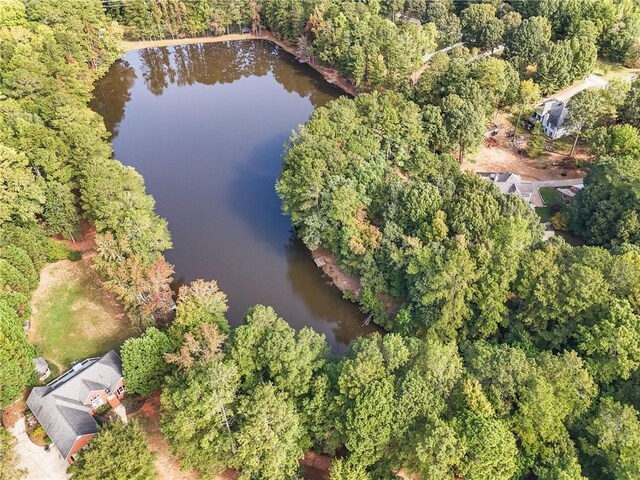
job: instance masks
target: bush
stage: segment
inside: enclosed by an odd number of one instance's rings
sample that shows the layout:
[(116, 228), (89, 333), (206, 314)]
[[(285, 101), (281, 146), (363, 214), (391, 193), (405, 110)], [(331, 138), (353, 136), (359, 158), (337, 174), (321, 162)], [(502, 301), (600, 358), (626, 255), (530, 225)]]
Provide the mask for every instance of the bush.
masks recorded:
[(569, 228), (569, 220), (568, 216), (565, 212), (561, 211), (552, 216), (551, 221), (554, 229), (558, 231), (567, 231)]
[(70, 249), (67, 245), (62, 243), (49, 240), (47, 251), (47, 261), (52, 263), (57, 261), (66, 259), (73, 260), (79, 260), (80, 256), (79, 252)]

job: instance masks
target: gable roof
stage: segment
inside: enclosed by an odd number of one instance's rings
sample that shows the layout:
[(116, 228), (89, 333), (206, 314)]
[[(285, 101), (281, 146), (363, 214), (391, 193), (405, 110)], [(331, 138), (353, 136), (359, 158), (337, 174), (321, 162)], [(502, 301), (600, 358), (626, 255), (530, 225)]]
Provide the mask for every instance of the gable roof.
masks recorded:
[(113, 392), (122, 378), (121, 358), (112, 350), (101, 357), (87, 359), (73, 366), (73, 368), (45, 386), (33, 388), (27, 400), (28, 406), (62, 455), (67, 458), (77, 438), (84, 435), (97, 433), (99, 427), (91, 414), (91, 407), (83, 404), (91, 391), (110, 389)]
[(531, 201), (532, 194), (536, 187), (530, 182), (523, 181), (520, 175), (509, 172), (505, 173), (490, 173), (480, 174), (481, 176), (494, 183), (503, 194), (514, 194), (518, 195), (530, 203)]

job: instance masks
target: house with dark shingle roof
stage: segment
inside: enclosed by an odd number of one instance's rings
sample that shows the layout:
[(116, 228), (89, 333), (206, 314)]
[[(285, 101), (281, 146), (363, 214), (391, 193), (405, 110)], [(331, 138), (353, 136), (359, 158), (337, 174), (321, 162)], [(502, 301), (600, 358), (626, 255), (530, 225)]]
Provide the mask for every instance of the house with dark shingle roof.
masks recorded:
[(63, 457), (70, 463), (74, 463), (74, 455), (88, 443), (90, 439), (98, 433), (98, 424), (93, 416), (102, 405), (108, 404), (115, 409), (121, 408), (121, 401), (125, 393), (121, 360), (113, 349), (101, 357), (90, 358), (76, 364), (72, 368), (50, 383), (45, 386), (33, 388), (27, 400), (27, 405)]
[(567, 131), (564, 125), (568, 112), (567, 104), (560, 100), (553, 98), (544, 102), (539, 110), (535, 112), (535, 117), (542, 125), (544, 131), (547, 136), (553, 139), (556, 139), (566, 135)]

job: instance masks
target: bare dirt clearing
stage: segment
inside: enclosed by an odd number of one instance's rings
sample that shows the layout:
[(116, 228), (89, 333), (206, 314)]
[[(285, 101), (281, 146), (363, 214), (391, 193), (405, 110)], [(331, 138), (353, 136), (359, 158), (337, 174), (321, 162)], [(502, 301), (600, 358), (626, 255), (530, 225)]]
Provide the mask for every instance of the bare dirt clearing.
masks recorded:
[[(553, 141), (546, 139), (545, 144), (547, 149), (540, 158), (532, 158), (522, 153), (518, 147), (511, 142), (511, 134), (514, 130), (509, 114), (501, 113), (496, 120), (500, 127), (498, 135), (486, 138), (475, 157), (474, 161), (464, 161), (461, 167), (466, 170), (488, 173), (503, 173), (510, 172), (518, 174), (526, 180), (536, 180), (540, 181), (553, 180), (560, 180), (568, 178), (582, 178), (587, 172), (576, 166), (576, 160), (584, 162), (588, 157), (588, 153), (582, 148), (578, 148), (573, 158), (568, 157), (570, 149), (566, 138)], [(523, 136), (525, 144), (530, 134), (520, 129), (517, 136)]]

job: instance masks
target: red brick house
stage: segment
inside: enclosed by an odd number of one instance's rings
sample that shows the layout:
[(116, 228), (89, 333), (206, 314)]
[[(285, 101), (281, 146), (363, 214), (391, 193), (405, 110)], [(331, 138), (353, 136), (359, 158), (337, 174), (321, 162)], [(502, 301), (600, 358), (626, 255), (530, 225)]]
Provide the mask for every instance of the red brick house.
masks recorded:
[(74, 462), (76, 453), (83, 448), (98, 431), (98, 425), (93, 416), (102, 405), (108, 404), (115, 409), (122, 410), (121, 401), (125, 394), (120, 357), (113, 350), (100, 357), (87, 359), (74, 365), (72, 369), (66, 372), (46, 386), (33, 388), (27, 400), (27, 405), (33, 413), (63, 457), (70, 463)]

